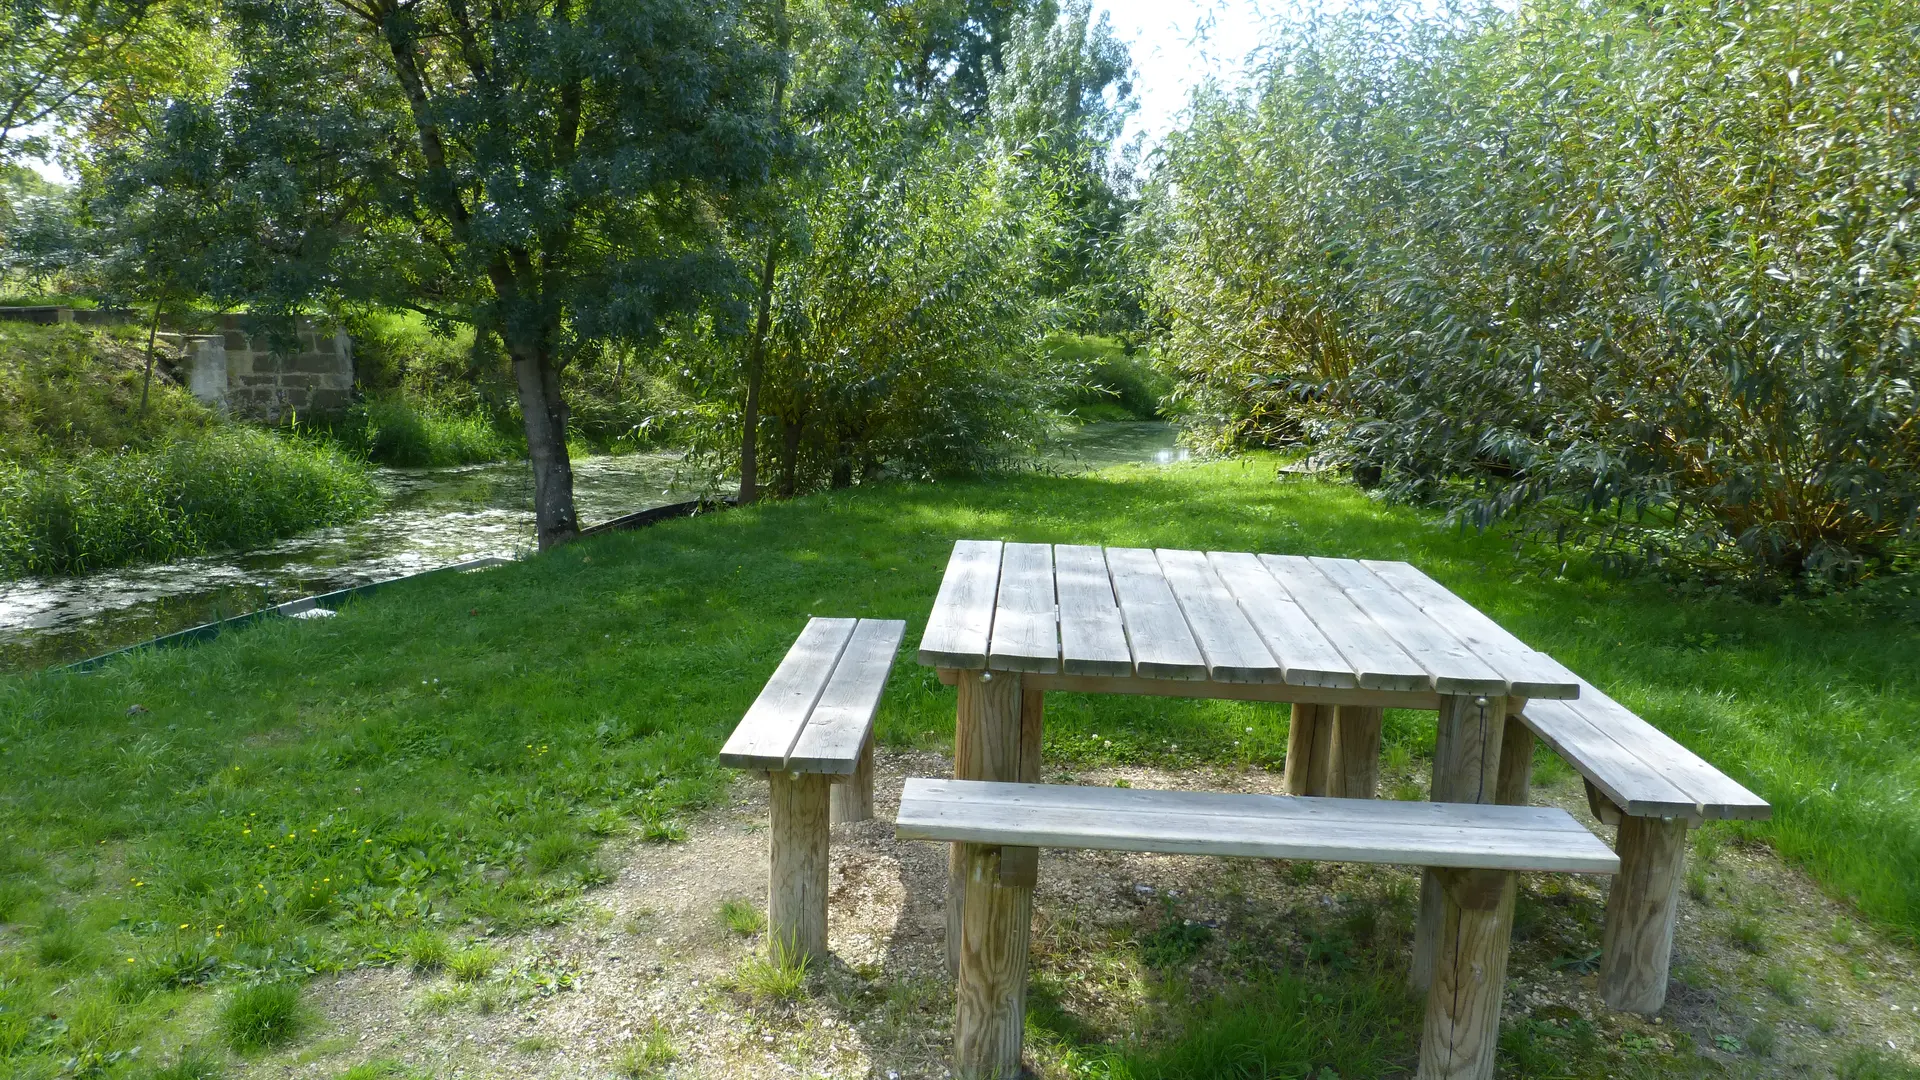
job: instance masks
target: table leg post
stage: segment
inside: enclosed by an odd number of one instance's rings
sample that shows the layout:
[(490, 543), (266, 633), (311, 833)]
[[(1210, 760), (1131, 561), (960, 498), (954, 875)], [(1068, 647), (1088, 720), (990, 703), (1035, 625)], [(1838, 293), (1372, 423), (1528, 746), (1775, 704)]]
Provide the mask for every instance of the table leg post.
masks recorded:
[(770, 945), (792, 959), (826, 957), (827, 947), (829, 777), (823, 774), (794, 774), (773, 771), (769, 776), (771, 809), (768, 920)]
[(1687, 820), (1626, 816), (1620, 822), (1616, 847), (1621, 866), (1608, 895), (1600, 972), (1602, 998), (1613, 1009), (1652, 1015), (1663, 1006), (1668, 986), (1671, 954), (1686, 847)]
[(1506, 720), (1503, 736), (1495, 802), (1504, 805), (1529, 805), (1531, 770), (1535, 740), (1534, 733), (1510, 712)]
[[(1501, 747), (1507, 724), (1507, 704), (1503, 697), (1442, 695), (1440, 700), (1431, 794), (1433, 802), (1494, 803), (1499, 787)], [(1439, 952), (1444, 906), (1439, 879), (1431, 869), (1424, 874), (1409, 982), (1416, 991), (1428, 988), (1432, 984)]]
[(1335, 708), (1329, 778), (1326, 794), (1337, 797), (1371, 799), (1376, 797), (1381, 749), (1383, 714), (1382, 707), (1342, 705)]
[(874, 739), (870, 731), (862, 747), (854, 773), (832, 786), (831, 824), (853, 823), (871, 819), (873, 802), (873, 773)]
[(1516, 875), (1506, 871), (1442, 869), (1431, 871), (1440, 884), (1444, 910), (1436, 970), (1428, 998), (1416, 1080), (1489, 1080), (1494, 1074), (1500, 1015), (1516, 891)]
[[(1018, 783), (1039, 783), (1041, 779), (1041, 753), (1043, 737), (1044, 691), (1028, 689), (1022, 691), (1020, 714), (1020, 734)], [(1037, 884), (1038, 848), (1002, 846), (999, 872), (1002, 885), (1033, 887)]]
[[(954, 772), (955, 779), (1003, 781), (1019, 781), (1022, 739), (1021, 708), (1025, 695), (1019, 673), (964, 670), (958, 674)], [(954, 844), (950, 855), (947, 924), (947, 948), (949, 973), (958, 978), (968, 879), (971, 872), (961, 844)]]
[(1288, 750), (1284, 765), (1284, 787), (1288, 794), (1303, 796), (1327, 795), (1332, 749), (1335, 706), (1295, 703), (1291, 707)]
[(968, 1080), (989, 1080), (1018, 1077), (1021, 1073), (1025, 994), (1031, 920), (1032, 888), (1002, 884), (1001, 848), (967, 843), (963, 847), (967, 870), (958, 980), (956, 992), (955, 1074)]

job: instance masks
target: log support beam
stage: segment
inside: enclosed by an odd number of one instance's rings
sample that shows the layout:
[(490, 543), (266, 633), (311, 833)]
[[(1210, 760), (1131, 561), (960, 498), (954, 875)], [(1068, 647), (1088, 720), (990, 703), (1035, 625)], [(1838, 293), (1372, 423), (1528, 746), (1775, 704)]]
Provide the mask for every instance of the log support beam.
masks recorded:
[(1435, 968), (1428, 997), (1416, 1080), (1492, 1080), (1497, 1052), (1499, 1022), (1516, 892), (1516, 876), (1509, 871), (1430, 869), (1441, 897), (1442, 916)]
[(854, 774), (833, 777), (830, 819), (831, 824), (846, 824), (870, 820), (873, 815), (873, 789), (874, 739), (870, 730), (860, 752)]
[(1608, 895), (1600, 972), (1602, 998), (1613, 1009), (1651, 1015), (1661, 1010), (1668, 990), (1670, 962), (1686, 848), (1687, 820), (1678, 818), (1667, 819), (1627, 816), (1620, 820), (1616, 849), (1622, 865)]
[(770, 941), (792, 959), (825, 957), (827, 953), (827, 921), (829, 869), (828, 834), (830, 778), (824, 774), (775, 772), (769, 775), (771, 808), (768, 922)]
[[(1431, 799), (1438, 802), (1493, 803), (1499, 791), (1503, 741), (1508, 725), (1508, 706), (1505, 697), (1442, 695), (1437, 723)], [(1430, 868), (1424, 873), (1409, 981), (1415, 992), (1427, 990), (1434, 978), (1442, 934), (1445, 911), (1442, 882), (1438, 872)]]

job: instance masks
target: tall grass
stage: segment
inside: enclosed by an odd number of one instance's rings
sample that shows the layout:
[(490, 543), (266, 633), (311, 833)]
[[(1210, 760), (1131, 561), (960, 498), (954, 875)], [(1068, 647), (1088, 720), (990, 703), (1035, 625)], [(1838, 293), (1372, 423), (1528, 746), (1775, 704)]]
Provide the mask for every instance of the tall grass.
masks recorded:
[(231, 428), (142, 450), (113, 453), (95, 452), (25, 467), (0, 461), (0, 572), (9, 575), (74, 573), (220, 548), (247, 546), (356, 517), (376, 503), (376, 492), (363, 466), (335, 450), (249, 429)]
[(1920, 249), (1910, 225), (1920, 206), (1920, 8), (1903, 0), (1811, 0), (1795, 3), (1592, 4), (1577, 0), (1532, 0), (1414, 17), (1363, 10), (1302, 25), (1274, 46), (1250, 96), (1202, 99), (1189, 129), (1170, 138), (1160, 198), (1154, 296), (1171, 329), (1163, 354), (1184, 376), (1187, 414), (1231, 442), (1329, 441), (1345, 449), (1362, 475), (1478, 522), (1518, 512), (1601, 539), (1617, 558), (1745, 577), (1853, 581), (1913, 550), (1920, 504)]
[(464, 412), (443, 408), (395, 393), (361, 402), (329, 430), (331, 437), (347, 449), (375, 463), (396, 466), (447, 466), (504, 460), (524, 453), (521, 447), (480, 410)]

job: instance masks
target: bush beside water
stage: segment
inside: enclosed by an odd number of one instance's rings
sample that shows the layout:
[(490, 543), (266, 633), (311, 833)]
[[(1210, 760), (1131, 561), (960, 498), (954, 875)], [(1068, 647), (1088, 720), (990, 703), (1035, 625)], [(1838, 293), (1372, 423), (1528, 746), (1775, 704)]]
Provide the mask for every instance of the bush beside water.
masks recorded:
[(357, 404), (344, 420), (331, 428), (330, 435), (346, 449), (379, 464), (404, 467), (447, 466), (504, 460), (525, 453), (522, 447), (479, 411), (463, 413), (422, 404), (397, 395), (389, 395)]
[(378, 495), (364, 466), (335, 449), (254, 430), (233, 428), (164, 443), (154, 449), (88, 453), (72, 459), (49, 459), (30, 467), (0, 460), (0, 575), (77, 573), (140, 561), (170, 558), (215, 548), (245, 546), (356, 518), (374, 505)]

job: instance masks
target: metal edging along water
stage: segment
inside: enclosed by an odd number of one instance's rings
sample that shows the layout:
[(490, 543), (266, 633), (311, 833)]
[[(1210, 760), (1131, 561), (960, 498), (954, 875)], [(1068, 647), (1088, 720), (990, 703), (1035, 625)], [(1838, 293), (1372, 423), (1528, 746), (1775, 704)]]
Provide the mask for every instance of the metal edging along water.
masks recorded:
[[(77, 674), (91, 673), (116, 658), (150, 648), (173, 648), (211, 640), (230, 629), (236, 629), (270, 617), (296, 617), (315, 609), (335, 610), (346, 600), (368, 595), (387, 585), (448, 571), (472, 571), (516, 561), (505, 557), (484, 557), (299, 599), (225, 619), (218, 620), (95, 656), (54, 670)], [(687, 517), (733, 506), (733, 499), (705, 498), (642, 510), (580, 530), (581, 537), (640, 528), (678, 517)]]

